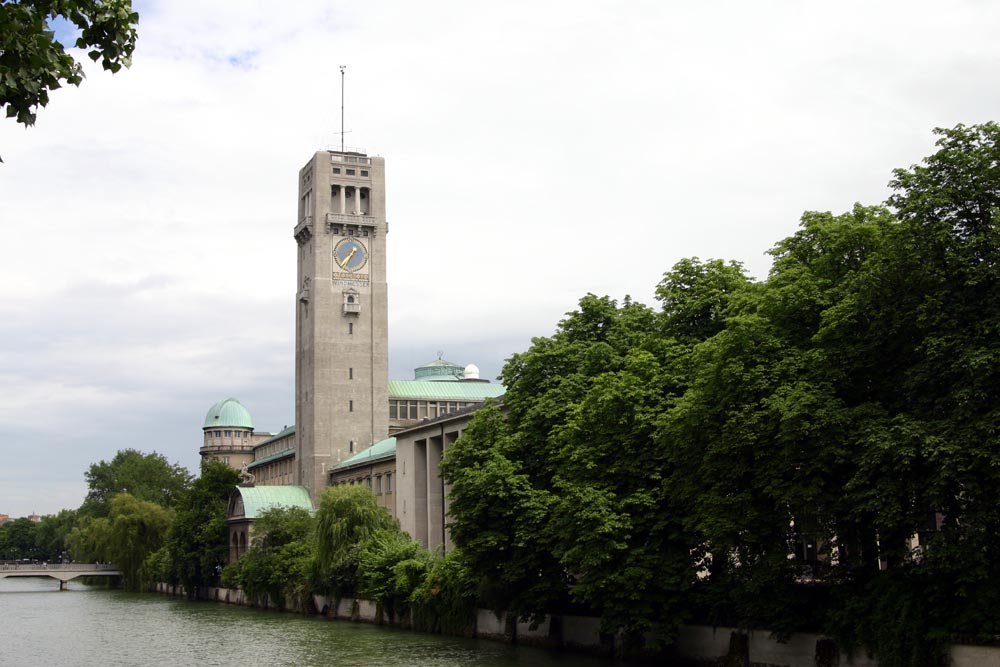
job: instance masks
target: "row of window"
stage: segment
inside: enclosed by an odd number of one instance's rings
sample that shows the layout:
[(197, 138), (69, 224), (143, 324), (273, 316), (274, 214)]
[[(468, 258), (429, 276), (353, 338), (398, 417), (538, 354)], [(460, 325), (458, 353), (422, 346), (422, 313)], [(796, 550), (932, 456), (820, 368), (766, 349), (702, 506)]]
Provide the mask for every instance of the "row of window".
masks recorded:
[(227, 430), (216, 430), (214, 431), (206, 431), (205, 434), (206, 441), (212, 438), (231, 438), (242, 439), (245, 443), (249, 435), (247, 432)]
[(393, 494), (393, 473), (378, 473), (373, 476), (369, 475), (361, 478), (340, 481), (337, 485), (345, 485), (366, 484), (369, 489), (372, 489), (376, 496)]
[[(344, 230), (347, 236), (352, 236), (359, 235), (365, 237), (369, 237), (369, 230), (367, 229), (357, 230), (352, 227), (348, 227)], [(341, 235), (341, 228), (337, 226), (333, 226), (331, 229), (331, 233), (335, 235)]]
[(410, 420), (430, 419), (456, 412), (472, 403), (459, 401), (398, 400), (393, 398), (389, 402), (389, 419)]
[[(356, 175), (356, 170), (352, 168), (346, 168), (346, 175), (351, 176)], [(332, 167), (332, 173), (337, 174), (341, 173), (341, 167)], [(369, 176), (369, 170), (360, 170), (360, 176), (365, 177)]]

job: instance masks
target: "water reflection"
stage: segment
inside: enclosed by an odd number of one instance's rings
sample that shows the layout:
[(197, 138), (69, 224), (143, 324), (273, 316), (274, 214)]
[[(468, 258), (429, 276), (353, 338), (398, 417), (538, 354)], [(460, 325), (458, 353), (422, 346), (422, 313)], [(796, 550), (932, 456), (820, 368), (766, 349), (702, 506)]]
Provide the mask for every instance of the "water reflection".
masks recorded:
[(56, 579), (0, 579), (0, 613), (4, 622), (4, 644), (0, 654), (0, 666), (40, 665), (187, 666), (245, 667), (251, 665), (310, 667), (351, 667), (355, 665), (397, 667), (549, 667), (556, 666), (609, 667), (620, 662), (477, 640), (436, 636), (388, 628), (204, 602), (191, 602), (150, 594), (131, 594), (70, 582), (69, 591), (59, 592)]

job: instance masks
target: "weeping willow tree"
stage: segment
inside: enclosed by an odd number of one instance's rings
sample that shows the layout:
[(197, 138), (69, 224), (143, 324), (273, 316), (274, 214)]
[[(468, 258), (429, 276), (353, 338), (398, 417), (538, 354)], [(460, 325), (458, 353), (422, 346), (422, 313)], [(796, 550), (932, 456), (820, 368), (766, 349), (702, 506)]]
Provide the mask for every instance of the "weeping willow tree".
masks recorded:
[(355, 593), (358, 568), (363, 547), (379, 531), (398, 531), (397, 524), (384, 508), (378, 506), (375, 496), (365, 486), (342, 486), (327, 488), (322, 494), (317, 512), (316, 539), (317, 543), (316, 589), (326, 593), (341, 596)]

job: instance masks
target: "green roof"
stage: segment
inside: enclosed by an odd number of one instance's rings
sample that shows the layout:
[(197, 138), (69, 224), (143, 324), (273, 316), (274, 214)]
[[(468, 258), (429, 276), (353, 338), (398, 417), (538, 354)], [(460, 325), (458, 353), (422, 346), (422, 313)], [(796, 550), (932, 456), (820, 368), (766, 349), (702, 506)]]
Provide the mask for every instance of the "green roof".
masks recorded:
[(312, 511), (313, 508), (308, 491), (304, 486), (274, 486), (236, 487), (236, 491), (242, 496), (245, 518), (250, 519), (259, 518), (260, 514), (271, 507), (300, 507)]
[(290, 447), (259, 459), (256, 459), (247, 466), (248, 470), (270, 462), (276, 460), (295, 454), (295, 447)]
[(496, 398), (505, 394), (505, 389), (503, 385), (488, 382), (470, 381), (449, 381), (389, 380), (388, 391), (390, 399), (422, 399), (468, 401), (482, 401), (488, 398)]
[(396, 437), (392, 437), (379, 441), (363, 451), (356, 454), (334, 466), (334, 470), (352, 467), (356, 465), (363, 464), (373, 463), (383, 459), (395, 456), (396, 450)]
[(224, 427), (232, 427), (253, 429), (251, 417), (246, 408), (235, 398), (228, 398), (218, 402), (210, 408), (206, 416), (203, 428)]
[(295, 433), (296, 429), (295, 425), (287, 427), (280, 432), (254, 445), (255, 448), (257, 448), (288, 436)]

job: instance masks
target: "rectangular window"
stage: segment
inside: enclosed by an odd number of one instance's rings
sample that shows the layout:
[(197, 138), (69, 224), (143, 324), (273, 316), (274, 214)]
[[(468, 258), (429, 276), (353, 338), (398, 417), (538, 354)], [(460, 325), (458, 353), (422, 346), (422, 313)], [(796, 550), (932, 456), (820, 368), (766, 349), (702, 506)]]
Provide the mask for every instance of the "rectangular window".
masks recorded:
[(224, 433), (225, 437), (229, 438), (232, 437), (232, 431), (228, 430), (227, 429)]
[(349, 400), (349, 412), (353, 412), (354, 411), (353, 400)]
[(354, 323), (350, 322), (348, 324), (348, 334), (351, 335), (353, 334), (353, 324)]
[(428, 405), (426, 401), (419, 401), (419, 416), (418, 418), (422, 419), (426, 419), (428, 415), (427, 410)]
[(353, 380), (353, 368), (348, 368), (349, 372), (348, 375), (350, 380)]
[(364, 237), (368, 237), (369, 235), (369, 230), (365, 229), (364, 231), (363, 229), (363, 235)]
[(355, 175), (357, 170), (348, 168), (346, 171), (346, 174), (349, 175)]
[(367, 487), (370, 489), (372, 488), (372, 479), (369, 475), (366, 480)]
[(369, 172), (366, 170), (361, 170), (361, 176), (365, 177), (369, 176)]
[(355, 449), (355, 441), (351, 440), (349, 443), (349, 451), (350, 453), (354, 453)]
[(355, 235), (355, 231), (354, 228), (349, 228), (348, 230), (348, 234), (349, 236), (353, 236)]
[(390, 419), (398, 419), (397, 404), (397, 400), (389, 400), (389, 415)]
[(417, 419), (417, 403), (414, 399), (414, 401), (409, 401), (409, 419)]
[(341, 168), (339, 167), (334, 167), (333, 166), (332, 171), (334, 174), (340, 174), (341, 172)]
[(386, 493), (392, 493), (392, 474), (387, 472), (386, 477)]
[(228, 456), (224, 456), (223, 459), (223, 463), (227, 464), (227, 466), (230, 462), (230, 457)]
[(214, 431), (214, 436), (218, 438), (219, 437), (221, 437), (222, 433), (221, 431)]
[(377, 475), (375, 482), (375, 489), (376, 495), (382, 495), (382, 475)]

